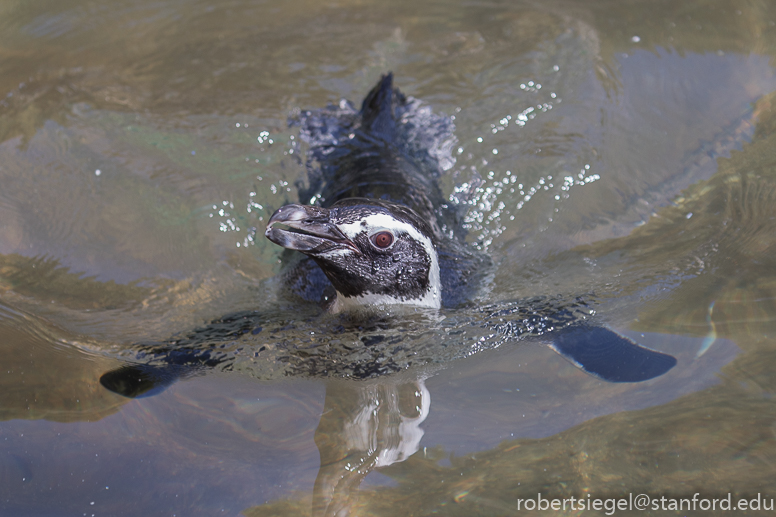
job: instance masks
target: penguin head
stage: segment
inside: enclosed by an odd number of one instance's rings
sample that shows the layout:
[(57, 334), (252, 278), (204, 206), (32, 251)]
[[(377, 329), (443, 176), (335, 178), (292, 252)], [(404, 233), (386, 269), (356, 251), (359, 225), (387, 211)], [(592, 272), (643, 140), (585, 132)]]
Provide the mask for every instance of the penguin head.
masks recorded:
[(336, 312), (386, 304), (403, 304), (434, 308), (440, 308), (441, 288), (438, 257), (431, 228), (417, 213), (403, 205), (387, 201), (362, 198), (348, 198), (340, 201), (328, 208), (293, 204), (281, 207), (270, 218), (265, 233), (269, 240), (285, 248), (300, 251), (315, 260), (336, 289), (337, 297), (330, 310)]

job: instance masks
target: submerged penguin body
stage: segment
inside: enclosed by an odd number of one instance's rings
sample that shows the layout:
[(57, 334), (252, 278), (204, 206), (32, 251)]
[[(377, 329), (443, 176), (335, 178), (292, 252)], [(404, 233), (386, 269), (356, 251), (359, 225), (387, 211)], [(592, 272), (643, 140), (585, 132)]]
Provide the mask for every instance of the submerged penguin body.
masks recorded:
[[(307, 155), (309, 187), (300, 189), (300, 198), (312, 203), (287, 205), (278, 209), (268, 221), (265, 236), (274, 243), (305, 256), (283, 272), (281, 282), (297, 304), (321, 303), (329, 313), (363, 314), (345, 324), (285, 319), (270, 307), (227, 316), (167, 342), (137, 345), (137, 357), (146, 360), (106, 373), (100, 381), (108, 389), (132, 397), (156, 393), (177, 379), (211, 368), (226, 370), (249, 368), (254, 376), (262, 378), (290, 375), (361, 378), (379, 376), (416, 366), (459, 358), (527, 336), (542, 336), (554, 350), (588, 373), (610, 382), (640, 382), (663, 374), (677, 363), (672, 356), (644, 348), (616, 332), (590, 323), (588, 302), (582, 299), (525, 299), (509, 302), (486, 303), (487, 289), (493, 266), (489, 257), (466, 244), (461, 214), (447, 204), (437, 182), (446, 164), (451, 163), (449, 150), (454, 142), (452, 121), (394, 88), (391, 74), (384, 76), (366, 97), (359, 111), (346, 101), (320, 110), (303, 112), (298, 121), (301, 138), (309, 144)], [(444, 311), (444, 327), (417, 321), (403, 321), (389, 314), (392, 307), (415, 309), (433, 313)], [(258, 335), (256, 344), (240, 340)], [(320, 342), (310, 342), (313, 333)]]

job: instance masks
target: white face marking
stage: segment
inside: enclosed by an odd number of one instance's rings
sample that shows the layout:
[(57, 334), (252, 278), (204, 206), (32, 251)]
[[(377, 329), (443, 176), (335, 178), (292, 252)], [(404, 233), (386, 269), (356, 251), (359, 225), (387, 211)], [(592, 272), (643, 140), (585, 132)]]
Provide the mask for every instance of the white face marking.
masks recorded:
[(422, 306), (432, 308), (439, 308), (439, 306), (434, 306), (423, 303), (425, 296), (416, 300), (403, 300), (393, 297), (387, 295), (370, 293), (365, 295), (351, 297), (347, 297), (338, 292), (333, 304), (330, 308), (330, 312), (335, 314), (342, 312), (356, 312), (367, 307), (395, 304), (402, 304)]
[(366, 230), (369, 235), (381, 229), (388, 229), (397, 232), (403, 232), (411, 235), (419, 240), (423, 237), (421, 233), (411, 225), (398, 220), (388, 214), (382, 213), (370, 215), (353, 223), (336, 225), (348, 238), (353, 239), (359, 234)]
[[(441, 308), (441, 281), (437, 253), (432, 241), (410, 224), (400, 221), (387, 214), (371, 214), (365, 218), (353, 223), (337, 225), (339, 229), (351, 240), (364, 231), (369, 235), (381, 230), (390, 230), (397, 236), (403, 233), (421, 243), (430, 259), (431, 264), (429, 274), (429, 290), (417, 299), (403, 300), (385, 295), (371, 294), (354, 297), (346, 297), (338, 292), (335, 301), (330, 311), (334, 313), (361, 308), (367, 305), (408, 304), (436, 309)], [(347, 253), (353, 253), (348, 250), (343, 250)]]
[(355, 253), (354, 249), (348, 248), (336, 248), (320, 253), (320, 256), (328, 258), (335, 257), (339, 257), (349, 255)]

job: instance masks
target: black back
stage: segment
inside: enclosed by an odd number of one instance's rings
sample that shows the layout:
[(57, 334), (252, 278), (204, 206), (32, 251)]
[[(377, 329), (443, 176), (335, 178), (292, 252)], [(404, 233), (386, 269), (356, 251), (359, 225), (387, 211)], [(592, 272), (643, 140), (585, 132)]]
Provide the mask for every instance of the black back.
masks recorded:
[[(365, 97), (360, 110), (345, 102), (319, 110), (304, 112), (297, 121), (301, 126), (301, 136), (310, 146), (307, 152), (309, 188), (300, 190), (300, 199), (305, 202), (316, 196), (324, 208), (351, 198), (368, 198), (391, 201), (408, 206), (429, 225), (439, 254), (443, 307), (452, 307), (461, 305), (472, 299), (486, 282), (492, 263), (487, 255), (477, 252), (465, 243), (465, 231), (461, 225), (462, 213), (448, 206), (437, 182), (444, 171), (440, 161), (453, 161), (448, 152), (454, 140), (452, 119), (436, 114), (418, 100), (406, 96), (393, 86), (393, 76), (388, 72)], [(326, 286), (324, 275), (305, 265), (299, 265), (288, 273), (288, 284), (306, 288), (295, 293), (308, 300), (319, 300)], [(310, 277), (302, 280), (299, 275)]]

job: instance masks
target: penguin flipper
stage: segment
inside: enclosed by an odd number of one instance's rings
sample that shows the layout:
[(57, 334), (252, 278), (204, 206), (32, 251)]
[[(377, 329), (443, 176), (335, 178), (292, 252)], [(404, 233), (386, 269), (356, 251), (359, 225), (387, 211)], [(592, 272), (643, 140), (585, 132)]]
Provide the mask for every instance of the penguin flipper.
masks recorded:
[(145, 364), (128, 364), (110, 371), (102, 375), (99, 381), (102, 386), (112, 392), (128, 398), (142, 398), (157, 395), (178, 380), (184, 373), (183, 368), (166, 365), (160, 366)]
[(577, 325), (558, 331), (550, 347), (555, 351), (587, 373), (608, 382), (624, 383), (642, 382), (663, 375), (677, 364), (676, 357), (649, 349), (618, 333), (607, 328)]
[(228, 366), (232, 359), (228, 350), (224, 350), (221, 345), (237, 339), (246, 333), (257, 334), (263, 329), (259, 325), (263, 318), (257, 311), (243, 311), (224, 316), (194, 330), (183, 336), (179, 336), (162, 343), (143, 343), (135, 346), (139, 359), (150, 358), (154, 363), (130, 363), (107, 372), (100, 377), (100, 384), (110, 391), (129, 398), (149, 397), (160, 393), (178, 380), (192, 376), (205, 369)]

